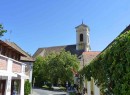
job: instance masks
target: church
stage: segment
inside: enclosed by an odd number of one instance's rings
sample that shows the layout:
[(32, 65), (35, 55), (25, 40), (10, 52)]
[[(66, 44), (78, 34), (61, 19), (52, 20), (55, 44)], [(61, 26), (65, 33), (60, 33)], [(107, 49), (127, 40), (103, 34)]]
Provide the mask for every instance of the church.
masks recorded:
[[(66, 51), (70, 51), (71, 54), (76, 54), (80, 62), (80, 68), (81, 70), (84, 66), (89, 64), (100, 52), (101, 51), (92, 51), (90, 45), (90, 38), (89, 40), (90, 33), (89, 35), (90, 31), (89, 27), (82, 22), (81, 24), (76, 27), (75, 26), (76, 32), (76, 44), (70, 45), (58, 46), (38, 48), (36, 52), (34, 53), (33, 58), (37, 58), (35, 57), (40, 56), (44, 57), (53, 52), (59, 52), (64, 49)], [(85, 79), (84, 84), (84, 88), (88, 89), (87, 90), (86, 94), (84, 95), (100, 95), (100, 91), (98, 87), (95, 85), (93, 80), (89, 82), (88, 83)]]
[[(89, 28), (89, 27), (82, 22), (82, 24), (81, 24), (76, 27), (75, 26), (76, 32), (76, 44), (70, 45), (58, 46), (48, 47), (38, 48), (36, 52), (34, 53), (33, 58), (37, 58), (35, 57), (40, 56), (44, 57), (51, 53), (52, 52), (59, 52), (64, 49), (66, 51), (70, 51), (72, 55), (73, 54), (76, 54), (79, 59), (81, 59), (83, 55), (86, 56), (84, 60), (84, 62), (86, 63), (85, 61), (87, 61), (88, 64), (95, 56), (96, 56), (101, 52), (97, 51), (91, 51), (89, 36), (90, 29)], [(87, 60), (85, 60), (86, 59), (87, 57)]]

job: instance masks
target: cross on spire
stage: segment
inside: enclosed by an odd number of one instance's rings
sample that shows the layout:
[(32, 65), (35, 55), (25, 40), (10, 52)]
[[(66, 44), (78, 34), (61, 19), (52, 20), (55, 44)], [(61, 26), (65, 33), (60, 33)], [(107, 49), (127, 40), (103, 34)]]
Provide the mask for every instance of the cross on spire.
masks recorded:
[(82, 23), (83, 25), (83, 21), (82, 19)]

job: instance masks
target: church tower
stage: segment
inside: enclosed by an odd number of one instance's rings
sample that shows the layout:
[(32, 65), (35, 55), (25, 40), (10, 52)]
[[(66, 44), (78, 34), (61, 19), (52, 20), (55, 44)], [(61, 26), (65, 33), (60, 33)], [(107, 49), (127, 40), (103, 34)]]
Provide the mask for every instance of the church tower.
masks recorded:
[(90, 47), (89, 36), (89, 27), (82, 22), (82, 24), (76, 27), (75, 26), (76, 32), (76, 50), (79, 50), (90, 51)]

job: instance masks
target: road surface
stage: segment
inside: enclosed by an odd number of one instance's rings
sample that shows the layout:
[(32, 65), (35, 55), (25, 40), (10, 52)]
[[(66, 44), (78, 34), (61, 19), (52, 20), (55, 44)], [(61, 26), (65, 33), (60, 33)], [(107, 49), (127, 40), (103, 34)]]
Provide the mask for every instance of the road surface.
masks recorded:
[(45, 90), (37, 88), (33, 88), (32, 90), (32, 94), (30, 95), (68, 95), (68, 93), (66, 92), (57, 91), (53, 91)]

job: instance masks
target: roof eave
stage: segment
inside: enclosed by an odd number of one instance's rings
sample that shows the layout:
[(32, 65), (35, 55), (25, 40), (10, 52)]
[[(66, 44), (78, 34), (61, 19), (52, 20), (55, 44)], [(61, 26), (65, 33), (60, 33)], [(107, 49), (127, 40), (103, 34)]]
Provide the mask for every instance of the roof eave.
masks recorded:
[(5, 41), (0, 40), (0, 43), (9, 48), (10, 48), (18, 53), (22, 56), (26, 56), (25, 57), (27, 56), (23, 54), (22, 53), (15, 49), (11, 46), (4, 42)]

